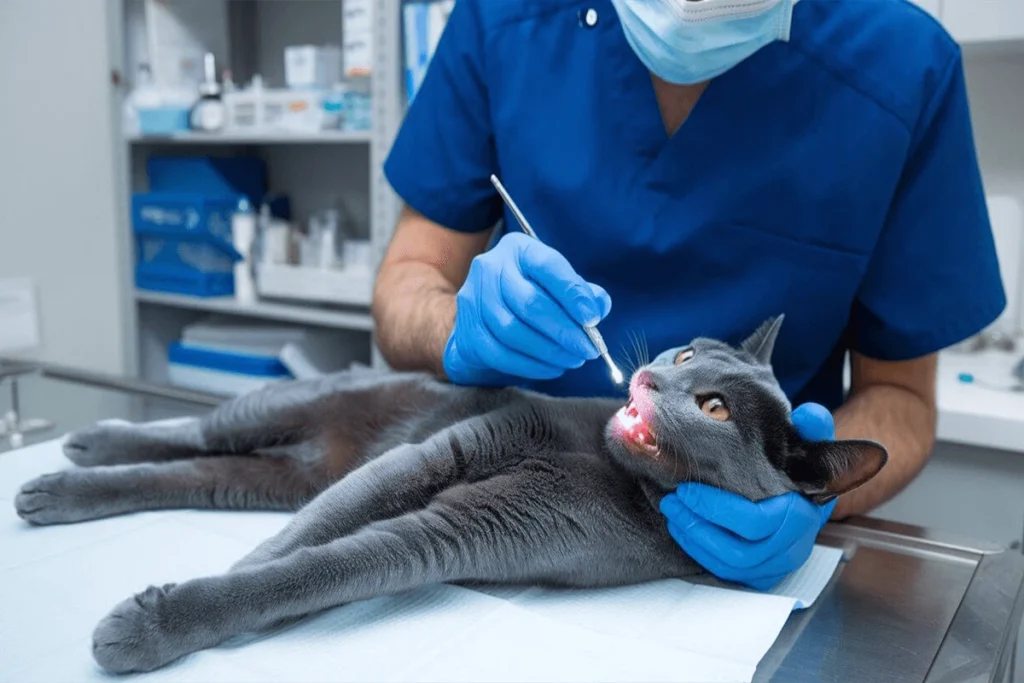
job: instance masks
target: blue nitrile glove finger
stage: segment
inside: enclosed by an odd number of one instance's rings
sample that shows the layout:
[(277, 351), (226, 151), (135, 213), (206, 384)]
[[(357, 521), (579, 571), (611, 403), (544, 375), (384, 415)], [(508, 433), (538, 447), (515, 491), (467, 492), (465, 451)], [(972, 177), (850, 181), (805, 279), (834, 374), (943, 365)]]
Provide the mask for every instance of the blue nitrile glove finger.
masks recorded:
[(494, 309), (525, 324), (515, 325), (506, 344), (524, 353), (539, 353), (549, 362), (566, 367), (577, 367), (596, 356), (596, 351), (580, 325), (544, 291), (528, 280), (517, 269), (507, 267), (501, 274), (500, 283), (501, 295), (506, 307)]
[(502, 238), (495, 247), (474, 259), (465, 283), (457, 294), (455, 324), (444, 349), (443, 362), (448, 379), (457, 384), (513, 384), (518, 379), (551, 380), (599, 355), (580, 327), (579, 318), (594, 315), (600, 320), (610, 310), (610, 300), (605, 291), (586, 282), (572, 271), (564, 257), (542, 243), (521, 233), (512, 233)]
[[(821, 507), (794, 492), (755, 503), (734, 494), (701, 484), (685, 483), (661, 501), (660, 509), (667, 519), (669, 532), (683, 550), (708, 571), (722, 579), (744, 584), (760, 590), (766, 590), (807, 561), (818, 533), (831, 514), (835, 501)], [(834, 438), (834, 424), (827, 410), (815, 404), (806, 404), (793, 411), (793, 424), (805, 439), (822, 440)]]
[[(726, 528), (695, 513), (679, 500), (699, 496), (706, 501), (724, 492), (705, 486), (705, 491), (687, 491), (664, 498), (661, 508), (669, 520), (669, 532), (680, 546), (696, 561), (719, 578), (762, 589), (771, 587), (786, 575), (803, 564), (809, 555), (820, 525), (820, 516), (816, 507), (798, 494), (792, 493), (755, 504), (736, 497), (749, 505), (751, 514), (772, 520), (778, 531), (762, 540), (749, 541)], [(728, 517), (742, 513), (730, 500), (722, 503)]]
[(599, 316), (602, 320), (611, 312), (611, 300), (610, 296), (604, 288), (593, 283), (588, 283), (593, 294), (599, 305)]
[(833, 415), (824, 406), (814, 403), (805, 403), (794, 409), (791, 415), (791, 421), (801, 436), (805, 439), (812, 441), (830, 441), (835, 439), (835, 431)]
[[(814, 541), (814, 537), (800, 538), (789, 552), (773, 556), (758, 566), (735, 570), (727, 566), (721, 567), (716, 575), (722, 579), (737, 582), (762, 591), (771, 589), (790, 573), (794, 555), (798, 557), (810, 554)], [(696, 545), (692, 550), (691, 557), (703, 566), (716, 564), (713, 551)], [(668, 528), (670, 535), (679, 543), (692, 533), (670, 521)]]
[[(701, 528), (701, 533), (692, 540), (693, 546), (702, 546), (713, 553), (722, 564), (737, 569), (749, 569), (762, 564), (772, 557), (783, 553), (799, 539), (807, 522), (817, 523), (818, 516), (816, 512), (811, 520), (801, 520), (802, 524), (793, 524), (792, 515), (805, 514), (796, 501), (799, 496), (789, 494), (755, 503), (730, 493), (699, 484), (680, 486), (674, 498), (666, 497), (661, 507), (663, 511), (667, 510), (673, 523), (685, 529)], [(747, 525), (729, 523), (741, 519), (745, 515), (760, 520), (757, 531), (764, 531), (769, 525), (775, 529), (768, 535), (756, 538), (744, 537)], [(710, 503), (716, 509), (708, 516), (706, 508)]]
[[(521, 271), (526, 278), (538, 284), (580, 325), (596, 325), (602, 318), (602, 308), (604, 304), (595, 299), (595, 293), (588, 283), (576, 273), (566, 259), (559, 253), (535, 239), (524, 244), (519, 261)], [(606, 300), (606, 304), (610, 309), (610, 300)]]
[[(835, 439), (835, 430), (834, 419), (830, 411), (822, 405), (814, 403), (805, 403), (794, 409), (791, 415), (791, 420), (798, 432), (804, 439), (812, 441), (830, 441)], [(828, 522), (836, 505), (837, 500), (833, 500), (819, 508), (822, 514), (822, 525)]]
[[(538, 358), (527, 356), (507, 347), (492, 335), (483, 319), (488, 304), (495, 299), (487, 296), (487, 283), (492, 279), (488, 263), (475, 260), (464, 284), (457, 295), (455, 324), (446, 346), (444, 360), (446, 373), (452, 382), (467, 384), (503, 384), (514, 378), (543, 379), (552, 379), (562, 374), (563, 369)], [(498, 305), (503, 305), (498, 297)]]

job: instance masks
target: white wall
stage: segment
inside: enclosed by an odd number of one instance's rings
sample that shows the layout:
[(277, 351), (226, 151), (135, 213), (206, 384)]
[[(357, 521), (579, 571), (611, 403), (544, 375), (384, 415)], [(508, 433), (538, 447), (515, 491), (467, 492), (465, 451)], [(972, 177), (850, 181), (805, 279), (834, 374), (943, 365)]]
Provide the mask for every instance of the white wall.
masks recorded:
[(27, 275), (35, 279), (41, 310), (42, 347), (33, 357), (115, 373), (125, 371), (124, 323), (127, 312), (122, 296), (122, 233), (118, 224), (123, 196), (117, 190), (113, 137), (108, 36), (108, 5), (106, 0), (1, 0), (0, 11), (0, 171), (0, 277)]
[(1024, 53), (1017, 51), (989, 51), (967, 48), (965, 52), (965, 67), (976, 137), (987, 191), (993, 193), (1014, 193), (1024, 201)]

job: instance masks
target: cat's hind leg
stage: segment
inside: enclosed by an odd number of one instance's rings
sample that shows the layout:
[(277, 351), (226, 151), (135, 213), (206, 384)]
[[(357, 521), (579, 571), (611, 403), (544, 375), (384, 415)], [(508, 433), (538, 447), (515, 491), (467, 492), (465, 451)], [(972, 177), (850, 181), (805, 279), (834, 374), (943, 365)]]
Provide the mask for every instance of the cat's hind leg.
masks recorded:
[(202, 431), (202, 418), (191, 417), (167, 422), (134, 423), (118, 420), (104, 421), (92, 427), (70, 433), (64, 441), (63, 450), (66, 457), (78, 466), (87, 467), (147, 462), (163, 462), (195, 457), (205, 453), (206, 449)]
[(73, 463), (84, 467), (149, 462), (163, 462), (208, 455), (248, 455), (260, 449), (294, 445), (310, 438), (310, 409), (326, 396), (340, 393), (355, 382), (343, 374), (316, 380), (296, 381), (267, 387), (227, 400), (202, 417), (147, 423), (132, 423), (119, 420), (110, 420), (68, 435), (64, 444), (64, 453)]
[(321, 465), (288, 457), (207, 456), (200, 458), (163, 463), (147, 463), (118, 466), (100, 466), (82, 469), (76, 468), (41, 476), (25, 484), (14, 500), (18, 515), (32, 524), (47, 525), (78, 522), (149, 510), (184, 509), (296, 510), (329, 485)]
[(602, 557), (583, 529), (564, 520), (551, 505), (558, 498), (558, 483), (545, 476), (501, 475), (475, 485), (458, 485), (438, 496), (421, 511), (370, 524), (355, 533), (318, 546), (300, 548), (289, 555), (254, 566), (180, 584), (152, 587), (117, 606), (94, 630), (93, 653), (100, 666), (114, 672), (150, 671), (197, 650), (213, 647), (237, 635), (262, 631), (278, 623), (355, 601), (393, 594), (425, 585), (464, 580), (517, 581), (561, 575), (577, 565), (599, 564)]
[[(321, 545), (355, 532), (370, 523), (421, 510), (442, 490), (454, 484), (464, 469), (463, 450), (446, 430), (419, 444), (405, 444), (394, 448), (356, 469), (333, 484), (296, 514), (279, 533), (265, 541), (234, 565), (233, 569), (246, 568), (288, 555), (301, 548)], [(483, 423), (477, 418), (464, 425), (470, 430)]]
[(110, 422), (68, 435), (64, 449), (67, 457), (80, 466), (88, 466), (167, 461), (209, 455), (243, 455), (291, 448), (320, 438), (326, 424), (344, 432), (352, 453), (358, 452), (389, 421), (431, 405), (435, 397), (420, 379), (403, 375), (381, 377), (375, 374), (344, 372), (315, 379), (275, 384), (228, 400), (201, 418), (187, 418), (171, 424)]

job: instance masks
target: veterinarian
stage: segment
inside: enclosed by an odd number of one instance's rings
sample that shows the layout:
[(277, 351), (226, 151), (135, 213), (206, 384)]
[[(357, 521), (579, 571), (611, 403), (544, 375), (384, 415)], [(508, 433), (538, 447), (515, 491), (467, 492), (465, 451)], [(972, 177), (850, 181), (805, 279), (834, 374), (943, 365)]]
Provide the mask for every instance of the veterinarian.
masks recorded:
[[(426, 369), (459, 384), (520, 385), (556, 395), (623, 395), (578, 326), (597, 321), (610, 349), (628, 352), (638, 334), (653, 354), (703, 335), (736, 342), (773, 314), (786, 314), (772, 364), (793, 405), (796, 427), (810, 438), (865, 437), (887, 445), (891, 461), (875, 481), (820, 509), (795, 494), (754, 504), (725, 492), (687, 483), (661, 502), (669, 530), (682, 548), (719, 577), (766, 589), (804, 562), (825, 520), (868, 512), (902, 490), (922, 468), (934, 443), (936, 352), (983, 330), (1006, 306), (976, 157), (960, 50), (933, 18), (905, 0), (542, 0), (459, 0), (384, 167), (390, 183), (406, 204), (378, 277), (373, 306), (380, 348), (395, 369)], [(488, 177), (498, 174), (545, 244), (517, 233)], [(488, 250), (489, 231), (503, 216), (513, 229)], [(851, 392), (844, 396), (843, 362), (851, 354)]]

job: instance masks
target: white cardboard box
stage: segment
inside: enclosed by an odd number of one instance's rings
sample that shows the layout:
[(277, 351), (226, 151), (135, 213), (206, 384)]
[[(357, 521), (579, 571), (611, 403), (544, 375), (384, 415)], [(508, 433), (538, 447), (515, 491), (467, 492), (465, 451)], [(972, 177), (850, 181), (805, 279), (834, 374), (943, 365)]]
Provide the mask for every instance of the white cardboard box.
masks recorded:
[(340, 81), (342, 57), (341, 49), (335, 45), (293, 45), (285, 48), (285, 78), (287, 87), (295, 89), (327, 89)]
[(371, 76), (373, 56), (373, 0), (343, 0), (343, 28), (343, 72), (346, 78)]
[(257, 267), (257, 290), (261, 296), (298, 300), (307, 302), (330, 303), (346, 305), (367, 306), (371, 303), (374, 278), (373, 272), (370, 268), (334, 269), (325, 269), (288, 265), (262, 264)]

